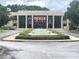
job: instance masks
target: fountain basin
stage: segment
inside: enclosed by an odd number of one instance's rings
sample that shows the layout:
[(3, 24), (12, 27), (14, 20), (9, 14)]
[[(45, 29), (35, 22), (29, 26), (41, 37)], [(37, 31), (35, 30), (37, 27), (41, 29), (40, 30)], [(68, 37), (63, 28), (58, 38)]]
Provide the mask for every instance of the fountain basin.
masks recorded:
[(55, 33), (51, 33), (53, 32), (46, 30), (48, 29), (35, 29), (28, 34), (30, 35), (58, 35)]

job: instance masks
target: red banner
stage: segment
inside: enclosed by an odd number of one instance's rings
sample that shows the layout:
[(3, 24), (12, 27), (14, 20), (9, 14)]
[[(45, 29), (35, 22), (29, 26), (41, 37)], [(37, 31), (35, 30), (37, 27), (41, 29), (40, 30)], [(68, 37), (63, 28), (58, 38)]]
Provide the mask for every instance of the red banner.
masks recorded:
[(34, 16), (34, 20), (38, 20), (36, 21), (41, 20), (46, 20), (46, 17), (44, 16)]

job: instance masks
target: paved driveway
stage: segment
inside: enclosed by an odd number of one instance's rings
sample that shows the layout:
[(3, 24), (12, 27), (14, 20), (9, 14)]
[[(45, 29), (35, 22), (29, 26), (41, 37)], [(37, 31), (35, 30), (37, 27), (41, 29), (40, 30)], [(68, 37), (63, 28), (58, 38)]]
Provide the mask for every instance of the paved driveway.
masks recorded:
[(18, 31), (16, 30), (10, 30), (6, 32), (0, 32), (0, 38), (3, 38), (14, 34), (24, 31), (26, 29), (19, 29)]
[(66, 34), (74, 36), (79, 37), (79, 32), (66, 32)]
[(13, 30), (11, 30), (7, 32), (0, 32), (0, 38), (6, 37), (7, 36), (17, 33), (19, 31)]
[[(79, 42), (12, 42), (0, 41), (0, 45), (2, 45), (8, 47), (9, 49), (13, 49), (15, 51), (11, 51), (11, 55), (12, 55), (17, 59), (79, 59)], [(9, 59), (8, 56), (7, 59)]]

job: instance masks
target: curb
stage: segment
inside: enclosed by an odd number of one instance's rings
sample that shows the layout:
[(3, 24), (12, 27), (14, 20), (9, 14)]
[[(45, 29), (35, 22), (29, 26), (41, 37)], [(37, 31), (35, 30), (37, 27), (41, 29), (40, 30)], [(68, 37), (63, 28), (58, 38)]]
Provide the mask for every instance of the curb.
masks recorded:
[[(0, 37), (1, 41), (2, 41), (15, 42), (79, 42), (79, 40), (72, 40), (68, 39), (64, 40), (23, 40), (19, 39), (13, 40), (4, 40), (3, 38), (16, 34), (18, 33), (13, 33), (13, 34), (5, 36), (1, 38)], [(72, 36), (73, 36), (73, 35), (69, 35)], [(74, 36), (74, 37), (75, 37), (76, 36)], [(78, 38), (78, 37), (77, 36), (77, 38)]]
[(0, 40), (2, 41), (15, 42), (79, 42), (79, 40), (68, 40), (70, 39), (66, 40), (22, 40), (19, 39), (15, 40)]

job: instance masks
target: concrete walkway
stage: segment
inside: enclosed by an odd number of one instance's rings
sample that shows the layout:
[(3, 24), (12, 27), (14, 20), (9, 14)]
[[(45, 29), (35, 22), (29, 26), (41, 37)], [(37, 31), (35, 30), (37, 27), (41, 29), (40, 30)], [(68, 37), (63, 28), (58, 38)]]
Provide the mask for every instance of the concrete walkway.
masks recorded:
[(7, 32), (1, 32), (0, 35), (0, 39), (4, 39), (3, 38), (6, 40), (15, 40), (15, 38), (18, 34), (19, 36), (19, 33), (27, 29), (20, 29), (18, 30), (10, 30)]
[(79, 38), (74, 36), (68, 35), (70, 38), (70, 40), (79, 40)]
[(4, 40), (16, 40), (15, 37), (20, 34), (18, 33), (4, 38), (2, 39)]
[(79, 37), (79, 32), (65, 32), (65, 34), (71, 35), (77, 37)]
[(70, 36), (71, 40), (79, 40), (79, 34), (77, 33), (78, 34), (69, 32), (64, 31), (63, 33), (66, 35)]
[(7, 32), (1, 32), (0, 34), (0, 38), (6, 37), (10, 35), (16, 34), (18, 31), (16, 30), (10, 30)]

